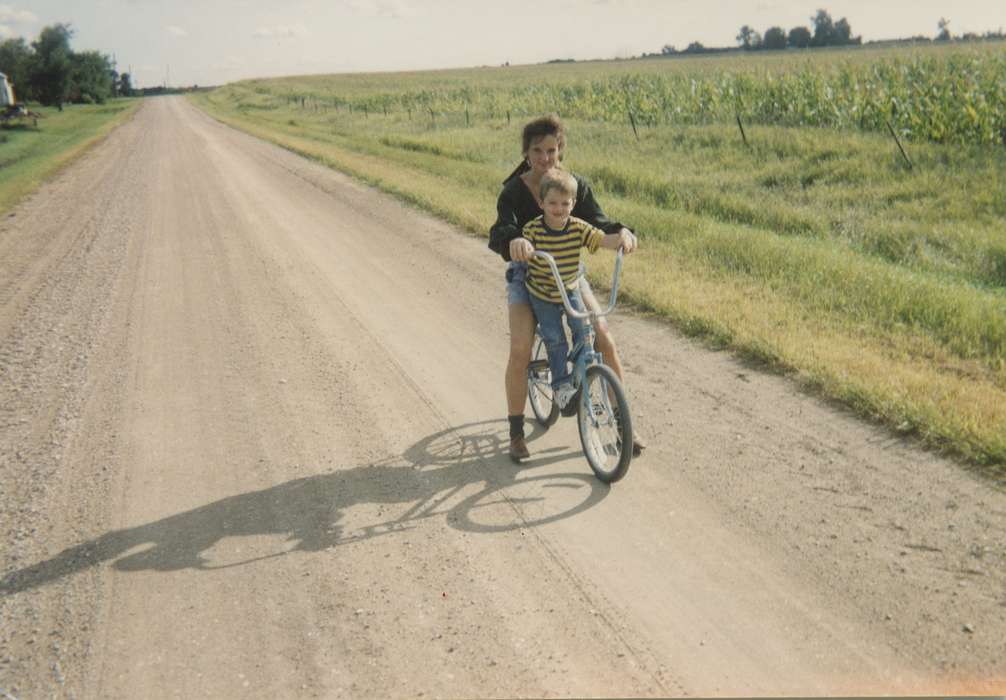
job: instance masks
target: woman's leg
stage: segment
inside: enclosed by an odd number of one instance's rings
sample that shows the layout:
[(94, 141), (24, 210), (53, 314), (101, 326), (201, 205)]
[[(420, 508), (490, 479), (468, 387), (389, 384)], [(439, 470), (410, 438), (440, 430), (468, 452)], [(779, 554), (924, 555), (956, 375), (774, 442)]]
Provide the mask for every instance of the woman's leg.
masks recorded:
[(508, 413), (511, 416), (522, 415), (526, 404), (527, 394), (527, 367), (531, 358), (533, 340), (536, 321), (530, 305), (526, 303), (513, 303), (508, 306), (510, 335), (510, 349), (505, 378)]
[[(610, 367), (624, 384), (624, 378), (622, 364), (613, 338), (610, 332), (608, 325), (604, 319), (600, 317), (594, 324), (596, 350), (602, 354), (605, 364)], [(580, 291), (583, 302), (587, 308), (597, 311), (602, 310), (591, 288), (585, 281), (581, 283)]]

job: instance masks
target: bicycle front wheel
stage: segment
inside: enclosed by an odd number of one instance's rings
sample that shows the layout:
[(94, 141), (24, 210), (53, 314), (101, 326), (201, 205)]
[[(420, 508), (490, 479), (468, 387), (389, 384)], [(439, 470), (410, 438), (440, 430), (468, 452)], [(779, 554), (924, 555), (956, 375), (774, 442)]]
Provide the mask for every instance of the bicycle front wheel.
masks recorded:
[(606, 483), (613, 483), (624, 477), (631, 461), (633, 441), (631, 420), (623, 388), (614, 372), (606, 365), (593, 365), (587, 368), (582, 390), (583, 394), (579, 402), (577, 417), (580, 437), (584, 453), (597, 478)]
[(559, 409), (553, 400), (553, 392), (551, 386), (551, 375), (548, 364), (547, 350), (544, 342), (536, 331), (534, 342), (531, 362), (528, 367), (528, 396), (532, 411), (542, 427), (547, 428), (555, 423), (559, 415)]

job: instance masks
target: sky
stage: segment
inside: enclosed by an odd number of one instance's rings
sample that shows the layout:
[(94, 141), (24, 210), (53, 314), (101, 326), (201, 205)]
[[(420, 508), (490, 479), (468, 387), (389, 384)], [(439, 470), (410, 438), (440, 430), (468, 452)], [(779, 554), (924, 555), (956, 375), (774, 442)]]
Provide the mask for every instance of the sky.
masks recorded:
[(707, 0), (345, 0), (14, 0), (0, 3), (0, 40), (20, 36), (32, 42), (44, 26), (62, 22), (73, 27), (73, 50), (98, 50), (113, 57), (120, 72), (129, 72), (136, 87), (216, 85), (247, 78), (305, 74), (408, 70), (537, 63), (559, 58), (586, 59), (622, 58), (658, 52), (667, 44), (682, 49), (695, 40), (710, 46), (734, 46), (739, 28), (746, 24), (761, 32), (770, 27), (812, 26), (810, 17), (825, 8), (836, 22), (844, 16), (864, 41), (920, 35), (935, 36), (940, 18), (949, 19), (952, 34), (981, 33), (1006, 27), (1006, 0)]

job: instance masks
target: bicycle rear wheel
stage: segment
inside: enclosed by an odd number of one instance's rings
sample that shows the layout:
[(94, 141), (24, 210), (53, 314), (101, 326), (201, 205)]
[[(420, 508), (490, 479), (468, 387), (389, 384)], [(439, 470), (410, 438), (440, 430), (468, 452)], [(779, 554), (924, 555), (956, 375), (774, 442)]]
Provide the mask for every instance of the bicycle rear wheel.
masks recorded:
[(587, 368), (582, 390), (583, 394), (579, 402), (577, 418), (582, 447), (587, 460), (598, 479), (606, 483), (614, 483), (625, 476), (631, 460), (633, 442), (631, 420), (623, 388), (614, 372), (606, 365), (592, 365)]
[(546, 429), (556, 422), (559, 415), (559, 409), (553, 400), (553, 394), (551, 386), (551, 375), (548, 364), (546, 345), (536, 331), (534, 340), (532, 356), (528, 369), (528, 396), (531, 407), (537, 421)]

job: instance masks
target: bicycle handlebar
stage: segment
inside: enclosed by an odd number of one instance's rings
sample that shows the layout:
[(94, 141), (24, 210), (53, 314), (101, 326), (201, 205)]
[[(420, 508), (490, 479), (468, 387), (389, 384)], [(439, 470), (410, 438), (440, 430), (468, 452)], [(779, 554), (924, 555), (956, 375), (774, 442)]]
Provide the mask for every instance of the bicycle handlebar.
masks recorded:
[[(565, 285), (563, 283), (553, 256), (543, 251), (535, 251), (532, 257), (537, 257), (546, 261), (550, 268), (561, 295), (565, 309), (568, 315), (574, 318), (585, 319), (592, 317), (597, 318), (608, 315), (615, 308), (623, 257), (623, 250), (620, 246), (617, 251), (609, 304), (608, 308), (603, 311), (579, 311), (573, 308), (570, 302)], [(577, 279), (582, 278), (583, 274), (578, 274)]]

